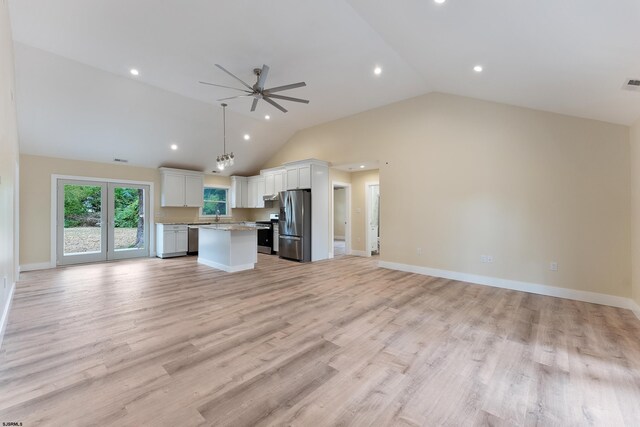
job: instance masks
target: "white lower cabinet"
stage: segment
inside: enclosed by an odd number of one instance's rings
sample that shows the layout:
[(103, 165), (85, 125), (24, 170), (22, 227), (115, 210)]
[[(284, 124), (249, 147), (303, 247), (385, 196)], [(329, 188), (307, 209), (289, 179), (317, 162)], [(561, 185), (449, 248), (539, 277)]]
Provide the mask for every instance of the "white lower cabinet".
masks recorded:
[(188, 225), (157, 224), (156, 243), (156, 255), (161, 258), (180, 256), (186, 255), (188, 247)]

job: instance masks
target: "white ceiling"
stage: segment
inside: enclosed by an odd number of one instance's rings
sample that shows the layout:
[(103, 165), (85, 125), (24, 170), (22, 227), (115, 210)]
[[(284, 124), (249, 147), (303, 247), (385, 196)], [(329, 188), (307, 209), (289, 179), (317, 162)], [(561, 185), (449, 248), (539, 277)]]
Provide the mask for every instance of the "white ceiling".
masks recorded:
[[(99, 161), (126, 158), (133, 164), (153, 167), (168, 165), (211, 170), (222, 148), (221, 109), (215, 99), (235, 94), (230, 90), (199, 85), (200, 79), (236, 87), (232, 78), (213, 66), (216, 62), (253, 84), (252, 68), (267, 64), (271, 67), (267, 87), (305, 80), (308, 86), (290, 91), (286, 94), (312, 100), (309, 105), (282, 102), (291, 112), (284, 114), (261, 102), (255, 113), (249, 113), (251, 99), (230, 100), (228, 111), (228, 150), (237, 153), (238, 161), (233, 173), (253, 172), (262, 165), (296, 130), (432, 91), (446, 92), (628, 125), (640, 116), (640, 93), (620, 90), (625, 78), (640, 77), (640, 3), (636, 0), (540, 0), (531, 2), (508, 0), (448, 0), (440, 6), (431, 0), (333, 0), (221, 1), (197, 0), (162, 2), (155, 0), (10, 0), (13, 31), (16, 43), (17, 97), (22, 152)], [(471, 67), (482, 63), (485, 72), (477, 75)], [(376, 64), (384, 69), (376, 78), (371, 71)], [(136, 79), (128, 72), (133, 66), (141, 71)], [(253, 136), (248, 143), (241, 138), (246, 131)], [(168, 146), (175, 142), (181, 147), (173, 153)]]

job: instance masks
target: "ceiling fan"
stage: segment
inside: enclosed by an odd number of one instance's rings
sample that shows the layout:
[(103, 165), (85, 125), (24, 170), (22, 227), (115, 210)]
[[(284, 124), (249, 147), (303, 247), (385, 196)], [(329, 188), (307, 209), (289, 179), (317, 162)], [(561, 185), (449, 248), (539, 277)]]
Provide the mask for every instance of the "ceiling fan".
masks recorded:
[(309, 100), (297, 98), (276, 94), (278, 92), (306, 86), (306, 82), (301, 82), (265, 89), (265, 84), (270, 68), (265, 64), (261, 69), (256, 67), (253, 71), (257, 80), (255, 84), (251, 86), (218, 64), (214, 65), (240, 82), (247, 89), (242, 89), (201, 81), (198, 83), (242, 91), (245, 94), (219, 99), (218, 101), (226, 100), (244, 97), (254, 97), (250, 112), (255, 111), (258, 101), (262, 99), (286, 114), (287, 110), (273, 99), (309, 104)]

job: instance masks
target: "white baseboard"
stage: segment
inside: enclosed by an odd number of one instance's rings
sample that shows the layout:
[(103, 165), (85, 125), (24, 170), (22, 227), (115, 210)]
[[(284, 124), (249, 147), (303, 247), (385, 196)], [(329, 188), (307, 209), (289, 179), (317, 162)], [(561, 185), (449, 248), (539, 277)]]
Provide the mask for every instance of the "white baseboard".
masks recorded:
[[(379, 267), (443, 278), (465, 282), (519, 291), (574, 300), (611, 306), (633, 310), (640, 320), (640, 308), (632, 300), (628, 298), (592, 292), (568, 289), (545, 285), (499, 278), (443, 270), (426, 267), (382, 261), (378, 262)], [(639, 309), (635, 312), (634, 304)]]
[(40, 270), (55, 268), (55, 265), (53, 265), (49, 262), (45, 262), (43, 263), (37, 263), (21, 265), (19, 266), (20, 272), (22, 272)]
[(352, 250), (351, 250), (349, 254), (349, 255), (360, 256), (364, 257), (368, 256), (367, 252), (366, 251)]
[(2, 344), (5, 330), (8, 323), (8, 319), (12, 301), (15, 290), (15, 283), (12, 283), (10, 290), (9, 295), (6, 302), (4, 307), (2, 307), (3, 310), (0, 316), (0, 349), (2, 346)]
[(640, 305), (638, 305), (635, 301), (631, 300), (630, 299), (631, 306), (630, 310), (631, 309), (634, 313), (639, 320), (640, 318)]

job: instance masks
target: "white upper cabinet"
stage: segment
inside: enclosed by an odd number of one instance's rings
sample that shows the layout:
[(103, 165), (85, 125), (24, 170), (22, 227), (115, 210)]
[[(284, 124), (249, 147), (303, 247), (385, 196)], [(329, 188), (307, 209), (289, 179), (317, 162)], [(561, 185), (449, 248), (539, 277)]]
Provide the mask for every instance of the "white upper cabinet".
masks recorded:
[(257, 190), (256, 207), (259, 208), (265, 208), (264, 199), (266, 188), (266, 181), (264, 177), (258, 177), (257, 182)]
[(264, 208), (264, 202), (263, 198), (265, 194), (265, 178), (260, 176), (253, 176), (248, 178), (248, 202), (246, 207), (251, 208)]
[(164, 168), (160, 168), (161, 172), (161, 207), (202, 207), (203, 203), (204, 175), (199, 172), (174, 169)]
[(263, 176), (265, 180), (265, 195), (276, 195), (281, 191), (285, 190), (284, 184), (286, 171), (283, 169), (268, 169), (270, 170), (261, 171), (261, 176)]
[(285, 171), (283, 170), (274, 174), (274, 193), (271, 194), (277, 194), (285, 190), (284, 183), (284, 181)]
[(185, 202), (186, 206), (193, 206), (202, 207), (203, 205), (204, 176), (199, 176), (185, 175)]
[(161, 206), (185, 206), (185, 201), (184, 195), (185, 191), (185, 177), (184, 175), (166, 172), (162, 174), (162, 185)]
[(269, 195), (274, 194), (275, 194), (275, 174), (271, 173), (267, 173), (269, 174), (265, 174), (265, 194)]
[(294, 165), (286, 167), (286, 190), (305, 189), (311, 189), (311, 166), (307, 164), (305, 165)]
[(248, 180), (248, 189), (247, 206), (245, 207), (252, 208), (256, 208), (257, 192), (257, 180), (253, 177), (249, 177)]
[(298, 184), (300, 189), (308, 189), (312, 187), (311, 182), (311, 167), (309, 166), (302, 166), (298, 168), (298, 174), (299, 172), (298, 178), (299, 182)]
[(298, 175), (298, 168), (288, 168), (286, 172), (286, 189), (288, 190), (297, 189), (299, 180)]
[(248, 181), (247, 177), (231, 176), (231, 190), (230, 194), (231, 202), (231, 208), (244, 208), (248, 207)]

